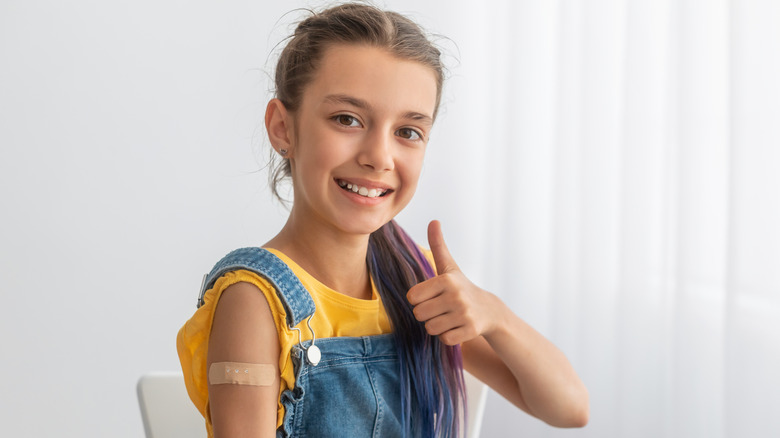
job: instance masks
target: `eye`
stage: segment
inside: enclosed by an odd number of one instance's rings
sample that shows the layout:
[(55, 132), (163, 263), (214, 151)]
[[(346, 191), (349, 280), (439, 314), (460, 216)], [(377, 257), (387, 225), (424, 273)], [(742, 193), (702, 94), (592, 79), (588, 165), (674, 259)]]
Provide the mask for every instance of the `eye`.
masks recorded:
[(339, 124), (348, 127), (360, 127), (361, 125), (357, 118), (353, 116), (346, 114), (341, 114), (333, 117), (334, 120)]
[(408, 140), (420, 140), (423, 138), (422, 134), (415, 130), (411, 128), (401, 128), (396, 131), (396, 135)]

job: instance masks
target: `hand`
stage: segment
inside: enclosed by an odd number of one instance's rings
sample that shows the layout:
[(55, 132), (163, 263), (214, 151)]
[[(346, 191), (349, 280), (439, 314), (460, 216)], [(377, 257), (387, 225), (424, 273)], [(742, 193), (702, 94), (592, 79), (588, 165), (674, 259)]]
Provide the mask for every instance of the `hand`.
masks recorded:
[(448, 345), (456, 345), (469, 341), (494, 329), (497, 322), (491, 311), (495, 306), (496, 297), (471, 283), (461, 271), (450, 254), (444, 240), (439, 221), (432, 221), (428, 228), (428, 240), (436, 266), (437, 276), (413, 286), (407, 294), (407, 299), (414, 307), (413, 312), (417, 320), (425, 323), (426, 331), (433, 336), (439, 336), (440, 340)]

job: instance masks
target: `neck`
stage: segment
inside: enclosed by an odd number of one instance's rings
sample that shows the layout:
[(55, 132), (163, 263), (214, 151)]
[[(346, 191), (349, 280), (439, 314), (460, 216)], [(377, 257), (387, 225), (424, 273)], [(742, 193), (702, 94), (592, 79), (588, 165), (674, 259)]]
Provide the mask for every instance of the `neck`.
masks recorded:
[(373, 296), (366, 262), (369, 234), (349, 234), (337, 232), (330, 228), (308, 222), (304, 226), (291, 214), (282, 230), (264, 246), (281, 251), (319, 281), (334, 290), (349, 296), (362, 299), (369, 299)]

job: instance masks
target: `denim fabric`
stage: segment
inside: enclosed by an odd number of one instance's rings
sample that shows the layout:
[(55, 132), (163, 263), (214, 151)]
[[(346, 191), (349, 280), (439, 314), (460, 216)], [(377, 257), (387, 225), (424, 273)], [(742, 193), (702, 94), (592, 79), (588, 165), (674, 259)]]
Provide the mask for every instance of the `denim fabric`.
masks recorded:
[[(294, 388), (283, 393), (281, 399), (286, 411), (283, 423), (277, 432), (277, 438), (288, 437), (337, 437), (341, 438), (402, 437), (399, 365), (393, 334), (348, 338), (326, 338), (315, 342), (322, 352), (322, 358), (318, 365), (312, 366), (306, 361), (304, 348), (294, 346), (291, 354), (296, 373), (296, 383)], [(308, 347), (308, 340), (302, 347)]]
[[(305, 357), (312, 340), (292, 347), (291, 354), (295, 375), (295, 386), (282, 393), (280, 400), (285, 409), (283, 424), (277, 429), (277, 437), (336, 437), (343, 438), (402, 437), (399, 365), (393, 334), (375, 336), (316, 339), (314, 343), (321, 351), (321, 359), (317, 365), (310, 364)], [(211, 288), (217, 279), (229, 271), (244, 269), (257, 273), (272, 283), (288, 315), (287, 324), (291, 329), (315, 312), (314, 301), (289, 267), (275, 255), (261, 248), (241, 248), (230, 253), (218, 263), (206, 277), (201, 288), (200, 302), (205, 291)]]
[(205, 292), (212, 287), (218, 278), (228, 272), (243, 269), (252, 271), (265, 278), (274, 286), (286, 310), (288, 326), (292, 328), (309, 316), (315, 311), (315, 305), (309, 294), (288, 266), (280, 259), (270, 252), (262, 248), (249, 247), (235, 250), (231, 252), (218, 262), (204, 280), (199, 297), (199, 307), (202, 303), (202, 298)]

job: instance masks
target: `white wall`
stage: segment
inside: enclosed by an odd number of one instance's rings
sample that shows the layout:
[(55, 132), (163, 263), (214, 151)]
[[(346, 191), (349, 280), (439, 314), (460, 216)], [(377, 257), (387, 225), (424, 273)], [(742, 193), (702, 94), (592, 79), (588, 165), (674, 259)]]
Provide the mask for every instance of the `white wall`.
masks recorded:
[[(266, 154), (262, 124), (271, 49), (287, 32), (296, 15), (283, 16), (287, 11), (317, 2), (76, 1), (72, 2), (7, 0), (0, 4), (0, 282), (5, 312), (0, 321), (1, 356), (0, 415), (4, 436), (92, 436), (137, 437), (143, 434), (135, 393), (137, 377), (150, 370), (176, 370), (175, 332), (194, 310), (201, 275), (222, 255), (234, 247), (262, 244), (276, 232), (287, 215), (266, 190), (266, 175), (261, 170)], [(480, 237), (481, 212), (459, 209), (464, 200), (452, 178), (472, 182), (480, 176), (469, 164), (483, 157), (468, 140), (478, 135), (464, 122), (474, 118), (460, 102), (469, 69), (475, 68), (458, 14), (465, 13), (465, 5), (442, 7), (449, 2), (391, 1), (388, 7), (413, 12), (422, 22), (459, 43), (463, 65), (455, 66), (440, 121), (434, 132), (419, 196), (400, 219), (417, 238), (423, 239), (428, 219), (441, 218), (453, 251), (477, 278), (480, 254), (469, 249)]]

